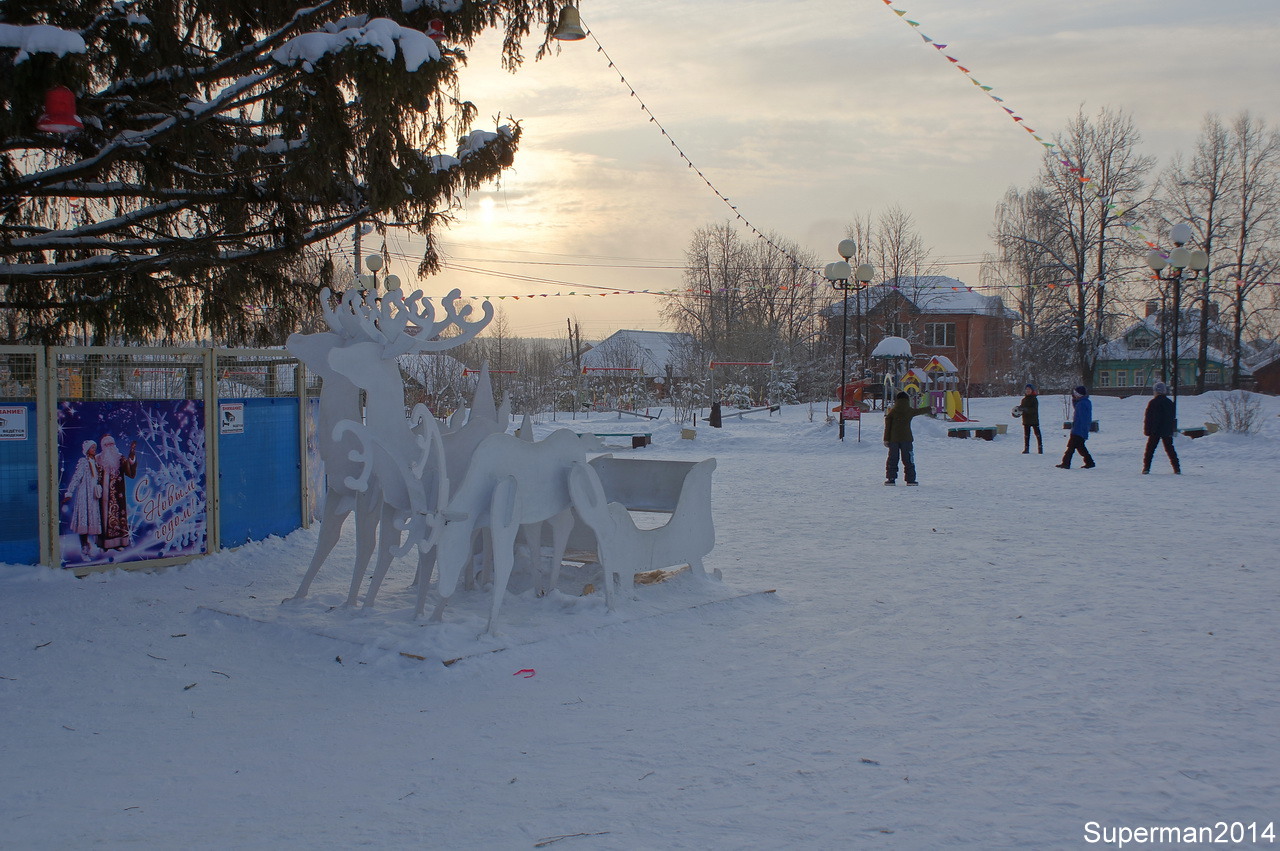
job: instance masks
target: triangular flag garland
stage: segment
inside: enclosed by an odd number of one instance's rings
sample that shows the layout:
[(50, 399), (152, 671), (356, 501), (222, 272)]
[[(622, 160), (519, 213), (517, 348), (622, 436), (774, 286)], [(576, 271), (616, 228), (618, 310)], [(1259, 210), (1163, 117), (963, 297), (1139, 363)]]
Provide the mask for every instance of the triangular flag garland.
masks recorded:
[[(959, 59), (949, 54), (943, 54), (944, 58), (969, 79), (973, 85), (985, 93), (997, 104), (1004, 104), (1004, 99), (993, 94), (994, 87), (983, 83), (973, 76), (969, 68), (959, 64)], [(1052, 151), (1057, 147), (1055, 143), (1046, 140), (1039, 136), (1034, 129), (1025, 124), (1025, 118), (1006, 106), (1000, 108), (1047, 151)], [(1072, 165), (1069, 159), (1059, 156), (1058, 161), (1076, 176), (1081, 183), (1092, 188), (1092, 177), (1083, 174), (1081, 168)], [(1098, 198), (1116, 218), (1122, 220), (1129, 211), (1121, 207), (1095, 189)], [(906, 18), (907, 12), (894, 6), (894, 0), (882, 0), (896, 15), (914, 28), (918, 28), (921, 24)], [(925, 42), (940, 51), (948, 46), (923, 33), (919, 33)], [(1142, 232), (1141, 226), (1135, 222), (1128, 222), (1123, 225), (1141, 236)], [(1145, 244), (1151, 248), (1160, 250), (1156, 243), (1144, 237)]]
[[(738, 221), (772, 249), (814, 276), (807, 284), (777, 286), (778, 290), (787, 290), (801, 286), (826, 287), (828, 283), (818, 270), (806, 266), (753, 225), (727, 196), (719, 190), (695, 164), (660, 122), (616, 65), (592, 31), (587, 33), (597, 45), (597, 49), (632, 97), (639, 102), (640, 108), (689, 168), (731, 210)], [(575, 290), (519, 295), (480, 295), (463, 297), (472, 301), (513, 300), (554, 297), (603, 297), (623, 295), (712, 297), (734, 293), (749, 293), (760, 288), (680, 288), (664, 290), (623, 290), (579, 284)], [(949, 47), (920, 31), (923, 42), (938, 50), (943, 57), (1002, 109), (1014, 123), (1020, 126), (1046, 151), (1054, 151), (1056, 144), (1043, 138), (1025, 123), (1026, 119), (1004, 103), (1004, 99), (994, 94), (994, 87), (981, 82), (954, 56), (942, 52)], [(1058, 161), (1084, 185), (1092, 188), (1092, 177), (1082, 174), (1082, 169), (1063, 156)], [(894, 0), (881, 0), (905, 23), (917, 30), (921, 22), (908, 19), (906, 11), (893, 6)], [(998, 286), (964, 286), (949, 287), (954, 292), (968, 292), (979, 293), (985, 290), (1003, 292), (1006, 288)], [(1099, 192), (1098, 197), (1119, 220), (1129, 212)], [(1130, 221), (1123, 225), (1142, 237), (1142, 228), (1138, 223)], [(1280, 282), (1252, 282), (1256, 285), (1280, 285)], [(1144, 238), (1146, 246), (1159, 250), (1155, 243)], [(1055, 290), (1060, 284), (1046, 284), (1046, 289)], [(884, 288), (898, 290), (899, 286), (884, 284)], [(599, 292), (581, 292), (580, 289), (597, 289)]]

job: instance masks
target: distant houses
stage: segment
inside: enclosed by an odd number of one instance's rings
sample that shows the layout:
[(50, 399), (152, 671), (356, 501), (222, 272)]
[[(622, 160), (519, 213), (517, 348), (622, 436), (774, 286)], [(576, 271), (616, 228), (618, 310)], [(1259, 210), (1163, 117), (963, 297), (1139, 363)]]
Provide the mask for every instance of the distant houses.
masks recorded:
[(1259, 351), (1257, 355), (1250, 361), (1250, 367), (1255, 383), (1255, 389), (1259, 392), (1275, 395), (1280, 395), (1280, 341), (1276, 341)]
[(846, 303), (840, 300), (822, 311), (828, 332), (838, 339), (845, 320), (844, 311), (848, 309), (848, 327), (852, 340), (861, 337), (865, 350), (857, 354), (864, 357), (884, 337), (902, 337), (910, 342), (913, 355), (925, 362), (936, 355), (944, 357), (954, 364), (962, 390), (969, 396), (1005, 392), (1022, 379), (1012, 375), (1012, 353), (1017, 313), (1005, 307), (1002, 298), (977, 293), (958, 279), (946, 276), (903, 276), (849, 295)]
[(639, 383), (656, 398), (665, 398), (673, 382), (686, 380), (700, 375), (693, 353), (698, 349), (693, 336), (684, 333), (630, 330), (619, 330), (579, 356), (583, 378), (593, 379), (612, 386)]
[[(1106, 395), (1126, 395), (1149, 391), (1156, 381), (1173, 382), (1174, 356), (1171, 323), (1161, 324), (1160, 312), (1150, 303), (1145, 317), (1129, 326), (1115, 339), (1100, 347), (1094, 373), (1093, 391)], [(1233, 366), (1229, 348), (1233, 342), (1230, 330), (1218, 324), (1210, 312), (1207, 341), (1204, 386), (1208, 391), (1231, 388)], [(1182, 325), (1179, 329), (1177, 368), (1179, 387), (1189, 390), (1197, 385), (1200, 315), (1198, 310), (1183, 311)], [(1261, 367), (1266, 375), (1267, 363), (1255, 348), (1246, 344), (1241, 366), (1241, 387), (1263, 389), (1256, 379), (1255, 367)]]

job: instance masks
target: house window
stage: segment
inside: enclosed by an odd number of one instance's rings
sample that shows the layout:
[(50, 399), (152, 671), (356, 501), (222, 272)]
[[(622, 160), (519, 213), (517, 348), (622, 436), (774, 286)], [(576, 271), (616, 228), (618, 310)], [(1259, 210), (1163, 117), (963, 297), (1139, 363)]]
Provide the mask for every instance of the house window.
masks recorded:
[(1144, 333), (1135, 333), (1129, 337), (1129, 344), (1131, 348), (1138, 349), (1150, 349), (1155, 343), (1154, 337)]
[(1120, 387), (1128, 386), (1128, 376), (1129, 374), (1127, 370), (1117, 370), (1115, 376), (1115, 386)]
[(1144, 370), (1140, 369), (1135, 369), (1133, 373), (1133, 386), (1141, 387), (1145, 386), (1146, 378), (1146, 374)]
[(1215, 385), (1221, 382), (1219, 369), (1206, 369), (1206, 383)]
[(1099, 386), (1104, 388), (1111, 387), (1111, 379), (1112, 375), (1110, 370), (1101, 370), (1099, 373)]
[(925, 345), (939, 347), (954, 347), (956, 336), (956, 323), (926, 323), (925, 328)]
[(890, 322), (885, 325), (885, 331), (887, 336), (894, 336), (909, 339), (909, 325), (906, 323)]

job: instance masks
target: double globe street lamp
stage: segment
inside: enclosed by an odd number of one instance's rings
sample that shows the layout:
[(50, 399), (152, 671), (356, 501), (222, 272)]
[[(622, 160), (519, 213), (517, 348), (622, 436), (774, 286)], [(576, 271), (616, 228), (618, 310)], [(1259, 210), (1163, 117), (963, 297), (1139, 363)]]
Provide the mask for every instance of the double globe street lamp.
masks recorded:
[(848, 292), (852, 289), (862, 289), (874, 278), (874, 268), (869, 264), (863, 263), (851, 268), (849, 260), (857, 254), (857, 242), (852, 239), (845, 239), (838, 244), (838, 253), (844, 260), (830, 263), (825, 266), (823, 274), (834, 288), (844, 293), (841, 347), (840, 408), (838, 420), (839, 439), (843, 441), (845, 434), (845, 409), (844, 390), (847, 380), (848, 300)]
[[(1193, 273), (1192, 281), (1208, 268), (1209, 256), (1202, 250), (1185, 248), (1194, 236), (1191, 227), (1184, 222), (1171, 227), (1170, 238), (1176, 247), (1166, 256), (1156, 249), (1148, 252), (1146, 260), (1156, 279), (1170, 282), (1173, 320), (1172, 333), (1172, 347), (1173, 351), (1171, 384), (1176, 429), (1176, 409), (1180, 379), (1180, 344), (1179, 335), (1181, 320), (1181, 281), (1184, 270), (1190, 269)], [(1167, 267), (1169, 271), (1168, 277), (1161, 274)]]

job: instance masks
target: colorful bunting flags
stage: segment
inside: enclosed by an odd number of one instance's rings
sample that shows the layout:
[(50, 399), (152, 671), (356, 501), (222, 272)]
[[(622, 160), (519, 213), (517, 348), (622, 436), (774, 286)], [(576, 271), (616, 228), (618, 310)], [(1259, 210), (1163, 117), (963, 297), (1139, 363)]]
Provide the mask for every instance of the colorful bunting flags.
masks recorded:
[[(993, 94), (994, 87), (983, 83), (973, 76), (970, 69), (960, 64), (958, 58), (944, 53), (945, 58), (959, 71), (969, 79), (973, 85), (988, 95), (996, 104), (1004, 104), (1004, 99)], [(1025, 118), (1006, 106), (1000, 108), (1048, 152), (1057, 147), (1054, 143), (1044, 140), (1031, 128), (1025, 125)], [(1121, 219), (1133, 208), (1125, 209), (1102, 195), (1101, 191), (1095, 189), (1099, 198), (1116, 219)], [(1074, 165), (1067, 159), (1059, 157), (1059, 162), (1076, 175), (1081, 183), (1092, 188), (1092, 177), (1082, 174), (1080, 168)], [(894, 7), (893, 0), (882, 0), (900, 19), (908, 23), (914, 28), (918, 28), (920, 23), (906, 19), (907, 11)], [(940, 50), (945, 46), (923, 33), (919, 33), (925, 42)], [(1135, 222), (1129, 222), (1124, 226), (1141, 233), (1141, 227)], [(1154, 248), (1154, 243), (1148, 241), (1148, 245)]]

